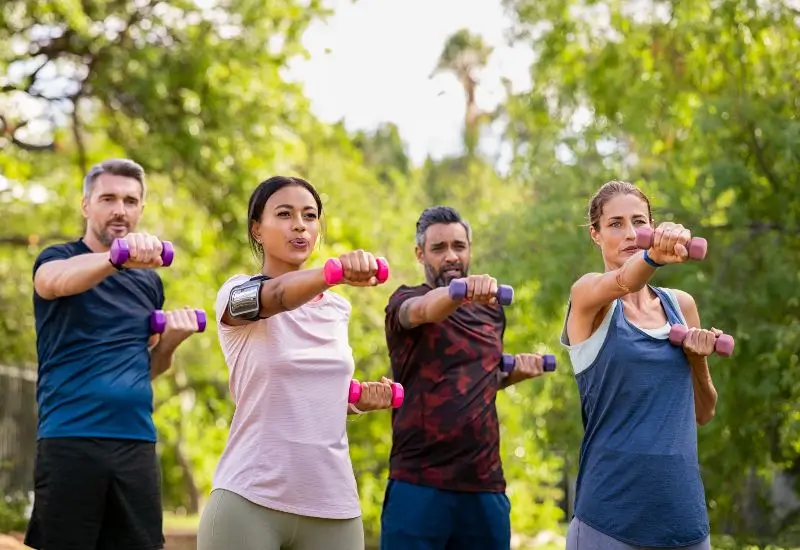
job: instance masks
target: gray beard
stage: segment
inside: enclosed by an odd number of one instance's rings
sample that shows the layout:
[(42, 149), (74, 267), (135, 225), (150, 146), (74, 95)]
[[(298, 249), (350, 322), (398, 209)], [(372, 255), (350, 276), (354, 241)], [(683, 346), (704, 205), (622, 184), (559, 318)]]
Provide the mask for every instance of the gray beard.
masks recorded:
[(109, 246), (113, 243), (113, 238), (110, 232), (104, 229), (99, 231), (97, 230), (92, 230), (95, 236), (98, 240), (100, 242), (105, 246), (111, 247)]

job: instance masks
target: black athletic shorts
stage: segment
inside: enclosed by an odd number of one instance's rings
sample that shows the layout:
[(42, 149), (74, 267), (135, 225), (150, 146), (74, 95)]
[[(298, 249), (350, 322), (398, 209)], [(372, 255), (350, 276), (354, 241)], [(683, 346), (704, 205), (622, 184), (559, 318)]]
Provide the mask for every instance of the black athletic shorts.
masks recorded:
[(82, 438), (55, 438), (38, 440), (35, 470), (35, 497), (32, 515), (25, 538), (26, 545), (39, 550), (154, 550), (163, 548), (161, 485), (160, 472), (154, 443), (129, 440)]

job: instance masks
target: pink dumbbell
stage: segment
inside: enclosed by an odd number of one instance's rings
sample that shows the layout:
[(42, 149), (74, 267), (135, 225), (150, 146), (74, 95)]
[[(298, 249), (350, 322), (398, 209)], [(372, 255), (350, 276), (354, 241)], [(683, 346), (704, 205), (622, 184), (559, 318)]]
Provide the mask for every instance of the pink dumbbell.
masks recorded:
[[(735, 342), (732, 336), (725, 334), (723, 334), (717, 337), (715, 345), (715, 351), (719, 356), (726, 357), (730, 357), (734, 351)], [(689, 330), (685, 325), (680, 324), (676, 324), (671, 326), (669, 334), (669, 341), (674, 345), (681, 346)]]
[[(404, 398), (404, 389), (402, 385), (398, 383), (391, 383), (392, 393), (392, 408), (398, 408), (403, 404)], [(353, 379), (350, 384), (348, 399), (348, 403), (355, 404), (360, 400), (362, 392), (362, 386), (357, 380)]]
[[(698, 237), (694, 237), (689, 240), (687, 246), (689, 258), (693, 260), (701, 260), (705, 258), (707, 251), (707, 243), (706, 239)], [(654, 240), (654, 230), (649, 227), (641, 227), (636, 230), (636, 246), (642, 249), (648, 249), (652, 247)]]
[[(117, 238), (112, 243), (109, 253), (111, 261), (116, 265), (122, 265), (127, 262), (130, 256), (128, 244), (126, 240), (121, 238)], [(174, 247), (170, 241), (161, 241), (162, 245), (162, 250), (161, 255), (163, 267), (167, 267), (172, 264), (174, 257)]]
[[(340, 261), (338, 258), (331, 258), (325, 262), (323, 270), (324, 277), (327, 284), (332, 285), (341, 283), (344, 279), (344, 270)], [(376, 260), (378, 269), (376, 275), (377, 283), (384, 283), (389, 277), (389, 267), (388, 263), (384, 258), (378, 257)]]
[[(163, 333), (166, 327), (167, 321), (166, 313), (162, 310), (155, 310), (151, 313), (150, 320), (150, 325), (151, 333), (156, 333), (158, 334)], [(202, 310), (196, 308), (195, 313), (198, 323), (198, 332), (204, 332), (207, 325), (207, 318), (206, 313)]]

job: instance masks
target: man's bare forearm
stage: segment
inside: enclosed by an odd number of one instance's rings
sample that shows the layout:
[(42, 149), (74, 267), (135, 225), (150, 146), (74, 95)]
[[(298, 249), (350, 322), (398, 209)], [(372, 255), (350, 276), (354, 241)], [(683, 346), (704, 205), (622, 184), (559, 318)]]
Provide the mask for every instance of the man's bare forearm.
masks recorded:
[(175, 351), (177, 346), (166, 343), (162, 339), (151, 351), (151, 366), (150, 375), (151, 381), (165, 372), (171, 367)]
[(45, 299), (53, 299), (80, 294), (89, 290), (117, 271), (110, 263), (108, 253), (91, 253), (89, 254), (81, 254), (65, 260), (56, 260), (43, 264), (36, 272), (34, 283), (37, 294)]
[(449, 287), (439, 287), (422, 296), (410, 298), (401, 305), (398, 312), (398, 319), (403, 328), (410, 329), (423, 324), (442, 322), (458, 309), (462, 302), (450, 298)]
[(500, 374), (501, 377), (500, 382), (500, 389), (505, 389), (522, 381), (528, 378), (516, 371), (512, 371), (507, 374)]

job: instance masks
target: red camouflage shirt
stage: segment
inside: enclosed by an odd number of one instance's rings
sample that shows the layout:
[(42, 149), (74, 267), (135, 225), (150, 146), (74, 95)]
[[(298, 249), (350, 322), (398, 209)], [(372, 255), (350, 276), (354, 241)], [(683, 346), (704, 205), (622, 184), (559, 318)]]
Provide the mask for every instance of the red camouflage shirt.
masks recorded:
[(500, 381), (498, 375), (506, 320), (502, 307), (468, 303), (461, 306), (446, 320), (437, 324), (424, 324), (407, 331), (399, 324), (398, 315), (401, 304), (410, 297), (421, 296), (432, 290), (427, 284), (413, 287), (402, 285), (392, 295), (386, 308), (385, 331), (394, 379), (405, 387), (405, 404), (392, 412), (393, 440), (390, 461), (390, 478), (449, 490), (471, 492), (504, 492), (506, 487), (499, 451), (499, 425), (495, 400)]

